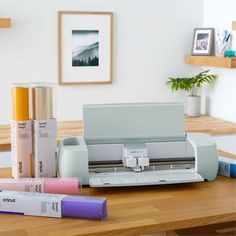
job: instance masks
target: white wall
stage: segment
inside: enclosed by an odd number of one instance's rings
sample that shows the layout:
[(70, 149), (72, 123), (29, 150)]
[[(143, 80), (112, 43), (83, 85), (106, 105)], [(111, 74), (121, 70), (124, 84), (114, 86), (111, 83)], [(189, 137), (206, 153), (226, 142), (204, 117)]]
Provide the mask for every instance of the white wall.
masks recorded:
[[(206, 91), (206, 96), (208, 97), (209, 105), (209, 111), (210, 115), (234, 122), (236, 123), (236, 69), (226, 69), (209, 67), (214, 74), (215, 72), (218, 76), (217, 80), (214, 86)], [(231, 25), (233, 20), (236, 20), (236, 0), (204, 0), (204, 27), (210, 27), (222, 29), (227, 29), (231, 30)], [(236, 38), (234, 38), (235, 43)], [(236, 48), (233, 49), (236, 50)]]
[(170, 88), (166, 86), (165, 82), (169, 76), (186, 76), (193, 75), (200, 68), (184, 64), (184, 55), (190, 52), (193, 27), (202, 27), (203, 11), (203, 0), (80, 0), (59, 0), (55, 1), (43, 0), (38, 1), (26, 0), (0, 0), (0, 17), (12, 17), (12, 29), (0, 29), (0, 123), (9, 123), (11, 115), (10, 85), (14, 82), (23, 82), (38, 81), (57, 82), (58, 75), (57, 70), (57, 11), (62, 10), (97, 11), (114, 11), (114, 48), (113, 85), (81, 86), (58, 86), (58, 101), (57, 112), (59, 120), (73, 120), (82, 118), (82, 104), (89, 103), (166, 101), (183, 101), (186, 93), (172, 93)]

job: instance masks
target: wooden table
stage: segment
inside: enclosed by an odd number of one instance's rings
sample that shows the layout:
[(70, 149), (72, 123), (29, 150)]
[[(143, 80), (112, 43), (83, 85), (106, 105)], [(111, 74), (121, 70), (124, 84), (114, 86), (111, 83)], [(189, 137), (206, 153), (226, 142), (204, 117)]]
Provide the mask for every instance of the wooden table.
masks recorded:
[[(214, 118), (207, 116), (201, 116), (199, 117), (187, 117), (185, 118), (186, 130), (188, 132), (202, 132), (207, 133), (213, 135), (217, 135), (236, 134), (236, 124), (226, 121), (220, 119)], [(58, 136), (57, 134), (58, 141), (65, 137), (71, 136), (82, 135), (83, 131), (83, 126), (82, 121), (59, 121), (58, 124)], [(10, 141), (11, 143), (10, 134), (10, 126), (8, 125), (0, 125), (0, 151), (6, 151), (11, 149), (11, 146)]]
[[(104, 221), (99, 221), (79, 219), (59, 219), (13, 215), (0, 215), (0, 236), (66, 236), (89, 235), (137, 235), (181, 229), (232, 221), (236, 221), (236, 183), (235, 179), (218, 176), (216, 181), (210, 182), (172, 185), (118, 188), (104, 188), (98, 189), (86, 187), (82, 188), (82, 195), (105, 197), (108, 199), (108, 218)], [(8, 169), (0, 169), (0, 177), (9, 177), (11, 171), (9, 167)]]
[[(149, 233), (169, 231), (170, 235), (176, 235), (172, 230), (184, 229), (194, 227), (216, 224), (233, 221), (236, 221), (236, 183), (235, 179), (218, 176), (216, 181), (210, 182), (173, 185), (116, 188), (106, 188), (96, 189), (83, 186), (82, 195), (106, 197), (108, 200), (108, 218), (104, 221), (97, 221), (81, 219), (58, 219), (37, 217), (10, 215), (0, 215), (0, 236), (66, 236), (89, 235), (140, 235)], [(235, 124), (206, 116), (202, 116), (198, 118), (186, 118), (186, 127), (187, 131), (198, 132), (204, 132), (215, 135), (236, 134), (236, 128)], [(75, 135), (81, 135), (83, 129), (81, 121), (58, 122), (58, 140), (64, 137)], [(10, 150), (10, 129), (8, 125), (0, 127), (0, 150)], [(0, 169), (0, 177), (11, 177), (11, 168)], [(226, 156), (235, 157), (235, 155), (222, 152), (220, 154)]]

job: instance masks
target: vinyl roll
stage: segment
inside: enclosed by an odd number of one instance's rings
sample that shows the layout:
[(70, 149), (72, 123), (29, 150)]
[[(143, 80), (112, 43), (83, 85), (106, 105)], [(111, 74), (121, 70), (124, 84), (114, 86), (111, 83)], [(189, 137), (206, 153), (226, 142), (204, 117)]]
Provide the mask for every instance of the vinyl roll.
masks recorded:
[(46, 178), (44, 182), (44, 189), (46, 193), (61, 194), (72, 195), (76, 195), (80, 194), (81, 186), (82, 186), (78, 178), (64, 178), (66, 179), (58, 178)]
[(48, 86), (49, 87), (33, 87), (32, 91), (33, 101), (33, 119), (36, 120), (47, 120), (53, 118), (53, 104), (52, 91), (52, 87)]
[(5, 191), (3, 190), (12, 191), (34, 192), (42, 192), (56, 194), (76, 195), (80, 194), (81, 186), (82, 186), (78, 178), (64, 178), (66, 179), (58, 178), (22, 178), (18, 179), (8, 178), (0, 178), (0, 191)]
[(65, 196), (62, 201), (61, 210), (62, 208), (62, 216), (64, 217), (85, 218), (97, 219), (104, 220), (107, 216), (107, 203), (106, 198), (100, 198), (81, 196)]
[[(55, 217), (59, 218), (63, 217), (86, 218), (104, 220), (107, 216), (107, 202), (106, 198), (101, 198), (82, 196), (74, 196), (58, 194), (38, 193), (36, 192), (32, 193), (28, 192), (10, 191), (0, 191), (0, 213), (6, 214), (29, 215), (34, 216), (51, 217)], [(2, 199), (7, 199), (5, 201)]]
[(12, 119), (16, 121), (20, 121), (29, 120), (29, 88), (23, 85), (13, 85), (12, 88)]

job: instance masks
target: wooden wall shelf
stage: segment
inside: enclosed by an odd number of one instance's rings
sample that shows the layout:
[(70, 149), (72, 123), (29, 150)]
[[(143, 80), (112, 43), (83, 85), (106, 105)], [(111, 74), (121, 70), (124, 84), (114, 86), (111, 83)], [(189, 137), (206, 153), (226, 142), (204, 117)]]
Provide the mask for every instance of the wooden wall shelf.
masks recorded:
[(11, 26), (11, 19), (9, 18), (0, 18), (0, 28), (10, 28)]
[(232, 30), (235, 31), (236, 31), (236, 21), (233, 21), (232, 24)]
[(187, 55), (189, 56), (185, 56), (185, 63), (194, 65), (207, 66), (219, 67), (226, 68), (236, 68), (236, 57), (232, 58), (221, 57), (211, 56), (191, 56)]

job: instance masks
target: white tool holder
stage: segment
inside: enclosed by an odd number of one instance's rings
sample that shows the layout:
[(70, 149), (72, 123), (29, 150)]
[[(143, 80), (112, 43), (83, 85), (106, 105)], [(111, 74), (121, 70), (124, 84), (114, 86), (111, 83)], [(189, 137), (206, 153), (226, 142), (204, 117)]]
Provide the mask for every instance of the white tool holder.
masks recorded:
[(123, 147), (123, 155), (122, 159), (123, 161), (124, 167), (128, 167), (133, 169), (136, 172), (143, 171), (145, 166), (149, 166), (148, 150), (145, 144), (125, 144)]

